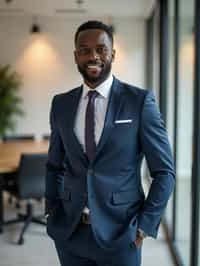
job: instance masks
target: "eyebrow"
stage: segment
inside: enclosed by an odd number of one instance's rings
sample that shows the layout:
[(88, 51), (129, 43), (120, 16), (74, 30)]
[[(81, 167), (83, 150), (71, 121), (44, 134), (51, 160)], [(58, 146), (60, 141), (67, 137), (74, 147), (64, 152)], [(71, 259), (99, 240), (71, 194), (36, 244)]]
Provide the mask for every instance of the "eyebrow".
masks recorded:
[(81, 44), (76, 46), (83, 47), (87, 47), (89, 45), (85, 44)]
[[(107, 45), (103, 44), (97, 44), (97, 47), (107, 47)], [(88, 47), (88, 45), (86, 44), (81, 44), (77, 46), (81, 47)]]

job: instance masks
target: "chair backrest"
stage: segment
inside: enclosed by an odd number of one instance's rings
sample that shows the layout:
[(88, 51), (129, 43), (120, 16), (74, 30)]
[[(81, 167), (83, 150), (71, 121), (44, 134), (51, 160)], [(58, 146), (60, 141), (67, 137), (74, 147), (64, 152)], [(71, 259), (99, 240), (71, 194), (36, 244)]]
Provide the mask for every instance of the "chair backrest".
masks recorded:
[(50, 139), (50, 135), (48, 134), (44, 134), (42, 137), (43, 140), (49, 140)]
[(9, 141), (13, 141), (20, 140), (20, 141), (27, 140), (33, 140), (35, 139), (34, 135), (28, 134), (24, 134), (26, 135), (11, 135), (3, 136), (2, 140), (5, 142)]
[(43, 197), (44, 196), (45, 188), (45, 171), (47, 159), (47, 154), (45, 153), (39, 153), (35, 154), (22, 154), (19, 168), (17, 178), (17, 186), (18, 194), (19, 198), (24, 199), (39, 199)]

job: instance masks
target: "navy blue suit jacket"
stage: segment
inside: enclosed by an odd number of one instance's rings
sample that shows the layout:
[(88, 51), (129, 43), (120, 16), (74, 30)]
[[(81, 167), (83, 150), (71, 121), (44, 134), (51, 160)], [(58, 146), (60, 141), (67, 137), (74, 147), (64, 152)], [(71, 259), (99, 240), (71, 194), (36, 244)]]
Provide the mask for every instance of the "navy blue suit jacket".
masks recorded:
[[(97, 147), (95, 159), (89, 162), (74, 132), (74, 126), (77, 108), (82, 91), (82, 86), (69, 92), (55, 96), (52, 103), (50, 119), (51, 127), (51, 134), (46, 177), (46, 212), (50, 214), (47, 223), (47, 232), (53, 239), (64, 240), (69, 238), (79, 222), (83, 208), (88, 203), (91, 214), (92, 228), (95, 238), (101, 247), (108, 250), (123, 247), (125, 243), (132, 242), (136, 237), (136, 232), (138, 227), (145, 231), (149, 236), (156, 237), (161, 218), (174, 185), (174, 171), (172, 155), (164, 126), (152, 92), (140, 89), (124, 83), (114, 78), (108, 105), (103, 132)], [(147, 198), (145, 198), (141, 182), (141, 162), (145, 155), (152, 179), (152, 183)], [(117, 120), (129, 120), (124, 123), (116, 123)]]

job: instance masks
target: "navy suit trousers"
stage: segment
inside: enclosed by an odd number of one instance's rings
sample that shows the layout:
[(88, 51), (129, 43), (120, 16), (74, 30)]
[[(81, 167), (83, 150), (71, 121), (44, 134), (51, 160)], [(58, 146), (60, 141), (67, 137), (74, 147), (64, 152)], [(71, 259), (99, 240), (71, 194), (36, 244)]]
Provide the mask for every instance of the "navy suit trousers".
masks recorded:
[(123, 250), (119, 250), (110, 252), (106, 251), (99, 247), (93, 236), (93, 233), (90, 225), (86, 225), (80, 223), (72, 235), (71, 238), (64, 243), (64, 242), (55, 241), (55, 244), (61, 266), (141, 266), (141, 251), (142, 247), (137, 248), (134, 243), (127, 243)]

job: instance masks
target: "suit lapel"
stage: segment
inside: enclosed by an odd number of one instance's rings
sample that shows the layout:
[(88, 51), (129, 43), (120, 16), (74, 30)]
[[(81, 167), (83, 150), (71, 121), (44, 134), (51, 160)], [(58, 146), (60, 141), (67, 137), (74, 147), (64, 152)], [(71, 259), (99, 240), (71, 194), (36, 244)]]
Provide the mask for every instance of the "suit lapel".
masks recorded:
[[(122, 91), (123, 89), (121, 84), (120, 81), (115, 78), (114, 78), (110, 93), (108, 105), (104, 124), (104, 127), (102, 131), (101, 137), (97, 146), (96, 156), (95, 159), (96, 159), (98, 155), (99, 155), (103, 148), (110, 135), (114, 125), (114, 120), (115, 122), (118, 112), (119, 114), (120, 109), (124, 102), (124, 99)], [(76, 133), (75, 135), (74, 129), (77, 113), (79, 103), (82, 93), (83, 88), (82, 86), (78, 88), (78, 89), (74, 91), (70, 100), (70, 114), (69, 118), (70, 124), (70, 135), (69, 137), (71, 150), (83, 159), (87, 165), (88, 159), (84, 152), (82, 146), (77, 138)]]
[(77, 113), (79, 102), (82, 94), (83, 88), (81, 85), (73, 94), (70, 100), (70, 115), (69, 119), (70, 123), (70, 136), (69, 138), (70, 142), (70, 146), (73, 152), (74, 152), (80, 156), (85, 162), (86, 163), (88, 163), (88, 160), (84, 152), (83, 148), (78, 139), (74, 131), (75, 124)]
[(116, 118), (122, 104), (123, 104), (124, 100), (122, 92), (122, 86), (120, 82), (120, 81), (115, 78), (114, 78), (110, 93), (108, 105), (105, 119), (104, 126), (100, 140), (97, 146), (96, 157), (94, 158), (96, 158), (102, 149), (105, 144), (107, 140), (110, 135), (112, 129), (113, 129), (115, 118)]

